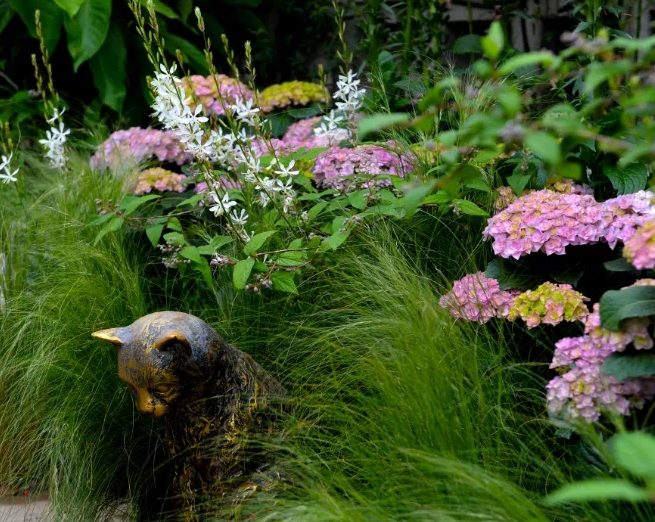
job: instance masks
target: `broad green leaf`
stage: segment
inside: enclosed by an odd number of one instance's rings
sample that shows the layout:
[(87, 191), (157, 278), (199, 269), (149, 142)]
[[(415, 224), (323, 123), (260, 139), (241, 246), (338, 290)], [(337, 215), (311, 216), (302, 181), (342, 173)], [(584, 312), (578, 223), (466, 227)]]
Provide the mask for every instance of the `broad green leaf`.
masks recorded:
[(516, 172), (506, 179), (508, 184), (512, 189), (517, 196), (521, 196), (523, 191), (531, 180), (532, 176), (531, 174), (520, 175), (518, 172)]
[(423, 205), (436, 204), (442, 204), (450, 202), (453, 199), (452, 196), (445, 191), (440, 190), (435, 193), (428, 196), (424, 199), (422, 203)]
[(557, 140), (547, 133), (541, 132), (536, 132), (526, 136), (524, 143), (545, 161), (553, 165), (558, 165), (561, 161), (561, 152)]
[(198, 263), (202, 263), (202, 258), (198, 250), (195, 246), (185, 246), (180, 252), (180, 256), (184, 258)]
[(348, 196), (348, 199), (351, 205), (355, 208), (360, 210), (364, 210), (367, 204), (367, 200), (366, 195), (370, 192), (367, 190), (361, 190), (350, 193)]
[(161, 198), (161, 196), (156, 194), (150, 194), (143, 196), (127, 196), (121, 203), (119, 208), (123, 213), (125, 215), (129, 215), (133, 213), (138, 207), (150, 201)]
[(306, 107), (304, 107), (291, 109), (286, 112), (289, 116), (297, 120), (310, 118), (318, 115), (322, 113), (322, 111), (318, 104), (313, 103)]
[(9, 4), (9, 0), (0, 0), (0, 34), (2, 33), (17, 13)]
[(203, 198), (204, 197), (202, 193), (198, 193), (184, 200), (177, 205), (176, 208), (187, 206), (197, 207), (199, 203)]
[(655, 315), (655, 286), (634, 286), (620, 290), (611, 290), (604, 293), (600, 300), (600, 317), (603, 326), (613, 331), (619, 331), (621, 321), (625, 319), (636, 317), (643, 317)]
[(94, 241), (94, 245), (97, 245), (102, 238), (108, 233), (118, 231), (122, 226), (124, 222), (123, 218), (115, 217), (109, 221), (100, 231), (97, 235)]
[[(171, 19), (179, 19), (179, 18), (176, 12), (165, 4), (162, 0), (153, 0), (153, 5), (154, 11), (158, 14), (160, 14), (165, 17)], [(139, 0), (140, 3), (147, 8), (148, 0)]]
[(324, 210), (328, 203), (324, 201), (321, 201), (309, 209), (308, 213), (307, 214), (309, 220), (312, 220), (318, 216)]
[(420, 185), (409, 190), (405, 195), (403, 199), (403, 202), (407, 218), (412, 217), (418, 208), (424, 201), (427, 196), (433, 191), (436, 184), (436, 180), (434, 180), (426, 184)]
[(619, 167), (622, 168), (631, 164), (643, 158), (652, 158), (653, 152), (653, 145), (650, 143), (644, 144), (636, 145), (631, 148), (619, 159), (618, 164)]
[(93, 76), (93, 82), (100, 95), (101, 102), (115, 111), (120, 113), (127, 91), (127, 51), (125, 39), (118, 23), (112, 23), (110, 27), (106, 38), (102, 46), (96, 54), (90, 59), (89, 63)]
[(493, 21), (486, 36), (482, 37), (480, 42), (484, 55), (491, 60), (497, 60), (505, 45), (505, 37), (503, 28), (499, 21)]
[(655, 353), (649, 351), (630, 354), (622, 354), (616, 353), (609, 356), (603, 363), (601, 369), (604, 374), (614, 376), (619, 382), (630, 378), (649, 377), (655, 375)]
[(76, 15), (84, 1), (85, 0), (54, 0), (55, 3), (68, 14), (68, 16), (72, 18)]
[(238, 262), (234, 267), (233, 276), (233, 283), (235, 288), (239, 289), (243, 289), (247, 283), (254, 265), (256, 261), (252, 258), (248, 258)]
[(549, 506), (566, 503), (618, 500), (629, 502), (647, 502), (652, 499), (647, 491), (621, 479), (608, 479), (604, 480), (590, 480), (566, 485), (549, 495), (543, 502)]
[(186, 39), (170, 33), (167, 33), (164, 37), (165, 50), (174, 55), (178, 48), (188, 60), (190, 64), (194, 67), (196, 73), (204, 74), (208, 74), (208, 68), (204, 53)]
[(157, 246), (162, 233), (164, 228), (164, 224), (156, 224), (145, 227), (145, 231), (147, 236), (153, 247)]
[(254, 235), (243, 248), (243, 253), (249, 256), (257, 252), (264, 244), (269, 237), (277, 232), (273, 230), (271, 231), (267, 231)]
[(235, 240), (229, 236), (216, 236), (211, 239), (209, 244), (197, 247), (198, 253), (205, 255), (210, 255), (218, 251), (221, 247), (233, 242)]
[(363, 118), (358, 125), (358, 135), (360, 140), (368, 134), (375, 132), (396, 124), (410, 120), (410, 115), (406, 113), (389, 113), (387, 114), (376, 114)]
[(42, 28), (45, 45), (49, 53), (52, 54), (61, 36), (61, 29), (65, 12), (51, 0), (8, 0), (9, 5), (18, 13), (23, 22), (27, 27), (29, 32), (32, 37), (36, 38), (35, 10), (40, 10), (40, 20)]
[(171, 232), (164, 234), (163, 238), (167, 243), (172, 244), (179, 246), (185, 245), (186, 241), (184, 235), (178, 232)]
[(622, 169), (613, 166), (605, 165), (603, 168), (603, 173), (610, 181), (613, 187), (618, 193), (618, 195), (631, 194), (643, 190), (646, 186), (648, 178), (648, 173), (646, 165), (642, 163), (634, 163)]
[(451, 48), (451, 52), (458, 54), (474, 53), (478, 53), (482, 52), (481, 42), (480, 44), (481, 36), (473, 34), (469, 34), (458, 38), (453, 44)]
[(349, 229), (341, 233), (338, 231), (333, 233), (330, 237), (325, 238), (324, 243), (328, 246), (333, 250), (336, 250), (340, 245), (344, 243), (351, 233), (353, 229)]
[(166, 227), (171, 230), (182, 233), (183, 229), (181, 223), (177, 217), (172, 217), (168, 219), (166, 223)]
[(297, 288), (294, 281), (294, 272), (278, 271), (271, 273), (271, 280), (273, 284), (273, 289), (284, 292), (297, 294)]
[(84, 0), (77, 14), (72, 19), (64, 18), (64, 25), (67, 35), (69, 53), (73, 59), (74, 72), (78, 71), (79, 66), (97, 53), (102, 46), (108, 34), (110, 23), (112, 0)]
[(488, 211), (487, 212), (471, 201), (462, 199), (454, 199), (452, 202), (454, 206), (458, 209), (463, 213), (468, 215), (489, 217)]
[(583, 180), (583, 168), (581, 163), (574, 161), (568, 161), (570, 162), (565, 162), (559, 165), (557, 171), (560, 176), (580, 182)]
[(617, 258), (617, 259), (603, 263), (603, 265), (608, 271), (613, 272), (634, 272), (636, 271), (635, 267), (624, 258)]
[(643, 432), (636, 431), (634, 432), (620, 433), (611, 438), (608, 444), (612, 452), (616, 459), (618, 465), (634, 475), (646, 479), (655, 479), (655, 436)]
[(521, 95), (517, 88), (513, 87), (508, 87), (500, 90), (496, 95), (498, 101), (505, 111), (507, 118), (514, 118), (521, 109), (522, 107), (522, 100)]
[(532, 52), (519, 54), (509, 59), (500, 66), (497, 73), (504, 76), (512, 73), (521, 68), (541, 65), (547, 68), (551, 67), (558, 59), (551, 51), (542, 51), (538, 52)]

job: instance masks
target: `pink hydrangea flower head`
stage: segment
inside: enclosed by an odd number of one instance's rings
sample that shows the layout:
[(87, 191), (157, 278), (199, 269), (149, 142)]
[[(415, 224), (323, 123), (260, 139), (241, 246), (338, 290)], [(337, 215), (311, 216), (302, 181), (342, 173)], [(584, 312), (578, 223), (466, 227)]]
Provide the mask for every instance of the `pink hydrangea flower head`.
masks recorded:
[(176, 173), (159, 167), (144, 170), (139, 174), (136, 187), (134, 191), (135, 196), (150, 193), (153, 189), (159, 192), (165, 192), (169, 191), (182, 192), (186, 190), (187, 186), (184, 182), (188, 179), (185, 175)]
[(161, 162), (174, 163), (180, 165), (192, 162), (192, 156), (184, 151), (182, 145), (176, 137), (173, 132), (147, 128), (134, 127), (129, 129), (117, 131), (111, 134), (108, 139), (99, 146), (90, 160), (91, 167), (97, 170), (116, 169), (124, 165), (134, 165), (155, 157)]
[(375, 179), (375, 176), (398, 176), (402, 178), (412, 169), (412, 164), (409, 156), (397, 150), (394, 142), (388, 142), (386, 147), (375, 145), (360, 145), (353, 148), (346, 148), (332, 147), (319, 154), (316, 158), (313, 169), (316, 183), (321, 187), (332, 188), (345, 192), (373, 186), (389, 186), (393, 183), (388, 179)]
[(604, 239), (613, 248), (619, 242), (625, 242), (631, 238), (640, 228), (655, 218), (655, 194), (650, 191), (640, 191), (635, 193), (623, 195), (606, 201), (601, 204), (603, 208), (610, 213), (611, 217), (604, 233)]
[(638, 228), (632, 236), (625, 241), (623, 252), (623, 256), (633, 265), (640, 270), (655, 268), (655, 217)]
[(244, 84), (238, 80), (223, 74), (218, 74), (213, 77), (207, 76), (194, 75), (182, 78), (181, 83), (189, 99), (189, 103), (192, 110), (196, 107), (197, 103), (202, 104), (206, 114), (209, 115), (215, 114), (220, 116), (225, 114), (225, 108), (235, 104), (238, 98), (244, 102), (254, 98), (253, 92)]
[(275, 110), (291, 106), (303, 106), (313, 102), (325, 103), (328, 99), (328, 94), (324, 87), (320, 85), (312, 83), (299, 81), (292, 81), (279, 84), (275, 84), (268, 87), (259, 93), (259, 105), (263, 113), (269, 113)]
[(468, 275), (454, 283), (451, 291), (441, 297), (439, 302), (440, 306), (448, 310), (453, 317), (465, 319), (481, 323), (485, 323), (494, 317), (507, 317), (511, 302), (517, 292), (502, 291), (497, 280), (489, 278), (482, 271), (477, 273)]
[(282, 139), (288, 149), (292, 152), (304, 147), (308, 149), (322, 147), (329, 147), (337, 144), (340, 142), (348, 139), (349, 135), (347, 129), (337, 129), (332, 132), (325, 134), (315, 134), (314, 129), (320, 124), (322, 117), (318, 116), (316, 117), (300, 120), (290, 125)]
[(524, 320), (529, 329), (542, 324), (556, 325), (564, 321), (584, 320), (589, 312), (584, 303), (589, 300), (580, 293), (574, 290), (572, 286), (567, 284), (557, 284), (546, 282), (534, 290), (527, 291), (514, 298), (508, 316), (510, 322), (520, 318)]

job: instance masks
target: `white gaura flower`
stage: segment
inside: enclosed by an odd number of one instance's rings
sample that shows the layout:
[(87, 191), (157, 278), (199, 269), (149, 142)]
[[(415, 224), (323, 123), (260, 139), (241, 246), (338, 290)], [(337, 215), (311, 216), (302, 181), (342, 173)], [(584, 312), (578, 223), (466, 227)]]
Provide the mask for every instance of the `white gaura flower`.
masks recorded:
[(10, 166), (13, 155), (13, 151), (8, 157), (4, 155), (1, 156), (0, 167), (0, 179), (4, 183), (16, 182), (17, 180), (16, 176), (20, 169), (17, 169), (12, 172)]
[(247, 100), (244, 104), (238, 96), (235, 104), (231, 106), (232, 111), (236, 114), (236, 118), (243, 123), (252, 126), (256, 126), (257, 122), (256, 117), (260, 109), (257, 107), (253, 107), (253, 100), (251, 99)]
[(291, 160), (288, 166), (284, 166), (281, 162), (276, 162), (278, 168), (273, 172), (281, 177), (295, 176), (300, 172), (297, 170), (291, 170), (295, 165), (295, 160)]
[(210, 191), (210, 197), (215, 204), (209, 208), (210, 213), (211, 212), (217, 217), (221, 216), (231, 208), (238, 204), (234, 201), (230, 200), (229, 195), (226, 191), (222, 198), (219, 198), (218, 194), (214, 191)]
[(231, 218), (234, 225), (239, 226), (243, 226), (248, 222), (249, 217), (245, 209), (241, 209), (240, 214), (237, 214), (237, 210), (233, 210), (230, 215)]
[(257, 202), (264, 208), (266, 208), (271, 200), (269, 196), (266, 192), (262, 191), (258, 192), (258, 197)]

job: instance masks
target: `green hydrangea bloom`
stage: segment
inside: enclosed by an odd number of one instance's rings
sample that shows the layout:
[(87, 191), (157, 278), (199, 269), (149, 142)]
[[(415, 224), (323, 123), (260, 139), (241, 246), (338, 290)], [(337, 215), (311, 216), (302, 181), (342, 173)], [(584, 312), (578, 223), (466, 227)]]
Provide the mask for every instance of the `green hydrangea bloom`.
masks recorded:
[(283, 108), (291, 105), (302, 106), (314, 102), (325, 103), (328, 98), (328, 93), (321, 85), (308, 82), (296, 81), (292, 81), (279, 84), (275, 84), (266, 88), (259, 93), (259, 107), (263, 113), (269, 113), (277, 109)]
[(572, 285), (547, 282), (541, 285), (535, 290), (527, 291), (515, 297), (509, 311), (508, 319), (513, 321), (519, 318), (523, 319), (529, 328), (533, 328), (542, 323), (546, 324), (555, 325), (563, 321), (573, 321), (578, 320), (583, 321), (589, 313), (584, 301), (589, 301), (583, 294), (573, 289)]

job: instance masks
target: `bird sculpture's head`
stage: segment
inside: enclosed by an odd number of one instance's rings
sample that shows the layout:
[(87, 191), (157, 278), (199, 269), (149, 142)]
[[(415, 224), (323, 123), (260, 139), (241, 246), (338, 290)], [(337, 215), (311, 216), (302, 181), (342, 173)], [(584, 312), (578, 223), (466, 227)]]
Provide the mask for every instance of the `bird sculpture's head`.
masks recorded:
[(222, 340), (211, 327), (197, 317), (185, 313), (168, 311), (146, 315), (128, 326), (97, 331), (91, 335), (96, 338), (107, 341), (117, 346), (119, 377), (126, 383), (133, 395), (137, 409), (142, 413), (157, 417), (164, 416), (188, 398), (189, 392), (201, 386), (211, 379), (219, 351), (224, 344)]

